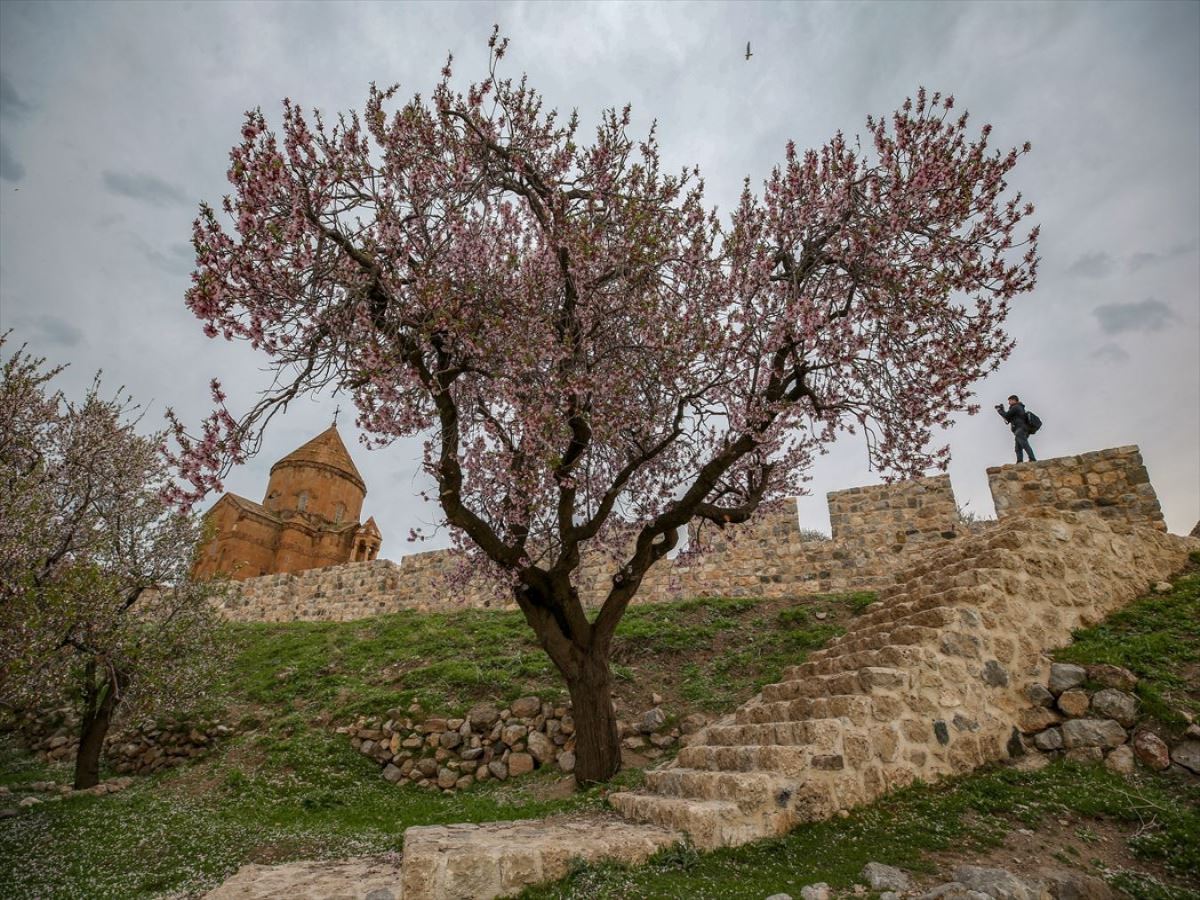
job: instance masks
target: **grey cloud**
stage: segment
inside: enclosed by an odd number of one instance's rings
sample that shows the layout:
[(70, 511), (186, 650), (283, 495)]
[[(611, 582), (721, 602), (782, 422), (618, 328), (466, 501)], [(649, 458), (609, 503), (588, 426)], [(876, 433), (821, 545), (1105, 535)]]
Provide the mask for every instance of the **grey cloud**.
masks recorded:
[(1098, 307), (1093, 311), (1103, 331), (1110, 334), (1138, 331), (1160, 331), (1177, 316), (1170, 306), (1154, 298), (1136, 302), (1108, 304)]
[(1132, 255), (1129, 260), (1129, 270), (1135, 272), (1148, 266), (1155, 265), (1194, 252), (1196, 248), (1196, 243), (1176, 245), (1161, 253), (1151, 252), (1140, 252)]
[(1082, 255), (1068, 269), (1068, 274), (1089, 278), (1102, 278), (1110, 274), (1114, 267), (1113, 257), (1104, 252), (1098, 252)]
[(20, 181), (24, 176), (26, 168), (17, 160), (6, 141), (0, 140), (0, 179), (15, 182)]
[(0, 117), (14, 119), (19, 118), (32, 111), (34, 106), (22, 99), (6, 74), (0, 73)]
[(58, 346), (73, 347), (79, 344), (84, 336), (82, 330), (70, 323), (56, 316), (45, 314), (26, 322), (26, 327), (45, 343)]
[(1130, 354), (1119, 345), (1115, 343), (1110, 342), (1096, 349), (1091, 355), (1094, 358), (1105, 362), (1118, 363), (1124, 363), (1130, 359)]
[(176, 242), (164, 247), (153, 246), (136, 235), (132, 235), (144, 257), (161, 270), (173, 274), (187, 274), (191, 272), (195, 262), (194, 248), (188, 243)]
[(111, 193), (137, 200), (153, 206), (162, 207), (179, 204), (187, 204), (189, 200), (186, 194), (178, 187), (156, 176), (144, 173), (125, 173), (108, 170), (101, 175), (104, 185)]

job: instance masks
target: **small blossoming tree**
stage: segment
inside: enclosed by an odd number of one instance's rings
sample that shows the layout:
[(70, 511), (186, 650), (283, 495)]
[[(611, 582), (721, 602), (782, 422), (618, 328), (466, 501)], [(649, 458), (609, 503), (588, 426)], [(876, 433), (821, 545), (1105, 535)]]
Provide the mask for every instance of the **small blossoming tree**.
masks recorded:
[(79, 714), (80, 734), (74, 781), (77, 789), (96, 785), (103, 742), (118, 711), (126, 717), (172, 709), (204, 693), (218, 661), (209, 599), (215, 587), (190, 581), (189, 572), (199, 534), (198, 522), (165, 500), (169, 477), (161, 451), (162, 436), (139, 436), (127, 401), (102, 399), (97, 381), (78, 405), (48, 387), (58, 371), (20, 350), (0, 365), (0, 613), (0, 704), (17, 710), (43, 710), (68, 702)]
[[(481, 567), (502, 578), (569, 687), (577, 729), (577, 780), (605, 781), (620, 767), (608, 659), (616, 626), (650, 567), (676, 547), (682, 527), (699, 519), (722, 525), (749, 520), (762, 500), (799, 490), (811, 461), (841, 431), (862, 433), (875, 466), (900, 477), (947, 464), (947, 448), (931, 449), (932, 431), (972, 405), (970, 386), (1006, 358), (1012, 345), (1001, 328), (1013, 297), (1035, 285), (1037, 229), (1018, 237), (1018, 225), (1033, 209), (1007, 194), (1006, 178), (1027, 149), (990, 151), (987, 125), (973, 137), (950, 97), (922, 92), (888, 119), (868, 118), (866, 148), (839, 135), (820, 149), (801, 153), (792, 145), (756, 194), (748, 181), (727, 222), (706, 205), (698, 170), (664, 171), (655, 132), (631, 138), (629, 109), (605, 111), (592, 139), (583, 138), (576, 115), (561, 120), (526, 83), (495, 74), (506, 44), (493, 34), (488, 75), (461, 94), (452, 88), (449, 62), (433, 92), (388, 112), (397, 89), (371, 89), (365, 108), (328, 122), (285, 100), (280, 134), (256, 110), (248, 113), (228, 174), (235, 191), (223, 204), (234, 232), (206, 205), (193, 228), (197, 265), (187, 302), (212, 336), (246, 340), (268, 358), (281, 380), (240, 420), (229, 413), (214, 382), (218, 410), (195, 437), (176, 424), (181, 472), (195, 487), (191, 500), (218, 486), (225, 468), (252, 450), (268, 417), (300, 394), (332, 388), (353, 393), (362, 427), (378, 445), (404, 435), (427, 434), (424, 463), (451, 531)], [(599, 611), (589, 616), (575, 586), (583, 549), (599, 546), (621, 553)]]

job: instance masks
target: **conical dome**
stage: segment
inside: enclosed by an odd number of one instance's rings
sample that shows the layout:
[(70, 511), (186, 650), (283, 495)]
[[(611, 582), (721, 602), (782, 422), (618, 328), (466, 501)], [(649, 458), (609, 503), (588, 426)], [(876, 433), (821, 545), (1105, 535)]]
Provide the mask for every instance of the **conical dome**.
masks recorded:
[(366, 486), (347, 449), (335, 424), (274, 464), (271, 470), (272, 475), (279, 468), (287, 466), (314, 466), (331, 468), (345, 475), (365, 492)]

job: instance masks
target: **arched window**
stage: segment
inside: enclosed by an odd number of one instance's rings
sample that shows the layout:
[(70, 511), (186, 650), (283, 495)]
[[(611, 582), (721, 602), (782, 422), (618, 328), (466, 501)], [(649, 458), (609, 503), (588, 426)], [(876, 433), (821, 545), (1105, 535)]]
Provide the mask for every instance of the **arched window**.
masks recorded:
[(300, 512), (306, 510), (308, 499), (308, 491), (302, 491), (298, 494), (297, 501), (297, 508)]

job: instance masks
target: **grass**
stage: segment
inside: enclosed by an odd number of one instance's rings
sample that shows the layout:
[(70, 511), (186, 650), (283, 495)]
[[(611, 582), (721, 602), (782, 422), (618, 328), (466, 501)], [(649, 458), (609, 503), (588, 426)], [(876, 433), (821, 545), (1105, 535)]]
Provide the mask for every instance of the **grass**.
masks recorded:
[[(1140, 677), (1137, 690), (1144, 714), (1166, 725), (1179, 726), (1187, 724), (1184, 713), (1200, 718), (1200, 571), (1194, 570), (1174, 580), (1171, 593), (1143, 597), (1095, 626), (1077, 632), (1071, 645), (1055, 655), (1058, 660), (1083, 664), (1109, 663), (1127, 668)], [(1200, 565), (1200, 558), (1196, 558), (1193, 565)]]
[[(7, 898), (131, 898), (201, 892), (214, 886), (246, 862), (272, 863), (304, 858), (335, 858), (400, 850), (403, 831), (411, 825), (527, 818), (604, 806), (600, 789), (563, 796), (557, 775), (539, 773), (516, 782), (483, 784), (452, 796), (388, 784), (379, 777), (378, 765), (353, 751), (347, 738), (331, 732), (334, 725), (416, 703), (427, 711), (454, 715), (482, 699), (504, 702), (526, 694), (561, 700), (562, 685), (518, 612), (465, 611), (452, 614), (401, 613), (348, 623), (229, 624), (225, 638), (234, 651), (219, 710), (241, 733), (197, 764), (138, 780), (126, 792), (101, 798), (79, 797), (46, 803), (0, 823), (0, 867), (7, 879), (0, 894)], [(863, 603), (863, 595), (778, 600), (711, 598), (629, 609), (616, 640), (618, 691), (627, 708), (636, 713), (649, 707), (651, 691), (664, 694), (663, 706), (672, 716), (738, 702), (836, 633)], [(27, 754), (0, 743), (0, 784), (69, 780), (68, 766), (40, 764)], [(637, 785), (641, 772), (623, 772), (608, 789)]]
[(921, 873), (936, 870), (927, 854), (950, 850), (984, 853), (1013, 828), (1037, 828), (1047, 820), (1067, 815), (1124, 823), (1142, 830), (1129, 844), (1136, 856), (1162, 865), (1177, 884), (1162, 883), (1137, 872), (1101, 872), (1135, 896), (1173, 900), (1196, 896), (1196, 889), (1179, 886), (1185, 881), (1200, 887), (1200, 786), (1147, 776), (1129, 782), (1097, 765), (1080, 766), (1062, 762), (1036, 773), (999, 767), (932, 787), (915, 785), (840, 819), (802, 826), (782, 838), (703, 854), (685, 846), (670, 848), (642, 867), (580, 866), (565, 880), (526, 891), (525, 900), (616, 898), (762, 898), (782, 891), (798, 897), (801, 887), (823, 880), (837, 890), (853, 886), (867, 861), (881, 862)]

